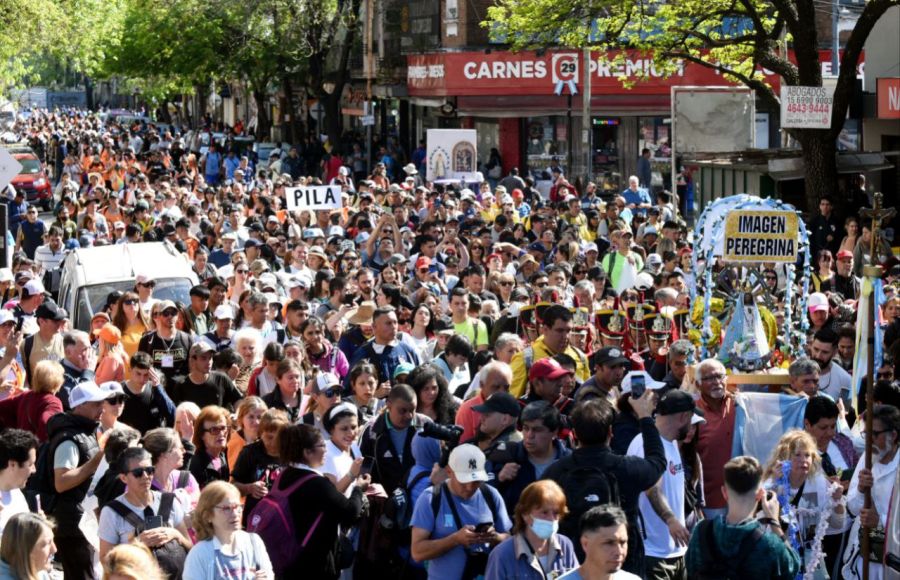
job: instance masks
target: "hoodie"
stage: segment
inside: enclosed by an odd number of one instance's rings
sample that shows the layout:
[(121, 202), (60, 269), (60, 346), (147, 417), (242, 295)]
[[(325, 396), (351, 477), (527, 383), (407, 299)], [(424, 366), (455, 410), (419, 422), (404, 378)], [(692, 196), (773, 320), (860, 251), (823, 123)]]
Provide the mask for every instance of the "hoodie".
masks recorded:
[[(719, 552), (723, 560), (735, 563), (742, 571), (741, 576), (747, 578), (764, 578), (774, 580), (789, 580), (795, 578), (801, 568), (801, 560), (798, 554), (777, 535), (768, 531), (744, 554), (740, 553), (741, 544), (745, 537), (751, 534), (759, 524), (754, 520), (734, 525), (727, 524), (723, 516), (719, 516), (713, 522), (713, 537)], [(699, 574), (710, 558), (710, 547), (706, 546), (700, 533), (695, 532), (691, 537), (686, 556), (686, 564), (688, 576), (693, 577)]]

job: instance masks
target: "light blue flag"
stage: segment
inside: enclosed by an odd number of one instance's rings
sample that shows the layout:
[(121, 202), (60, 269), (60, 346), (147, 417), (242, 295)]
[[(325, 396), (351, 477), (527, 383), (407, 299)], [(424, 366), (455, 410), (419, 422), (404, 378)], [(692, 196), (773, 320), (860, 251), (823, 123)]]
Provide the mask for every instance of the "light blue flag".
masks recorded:
[(805, 397), (783, 394), (741, 392), (736, 395), (736, 413), (732, 452), (733, 457), (744, 455), (753, 456), (763, 464), (767, 462), (782, 435), (792, 429), (802, 429), (806, 405), (809, 400)]

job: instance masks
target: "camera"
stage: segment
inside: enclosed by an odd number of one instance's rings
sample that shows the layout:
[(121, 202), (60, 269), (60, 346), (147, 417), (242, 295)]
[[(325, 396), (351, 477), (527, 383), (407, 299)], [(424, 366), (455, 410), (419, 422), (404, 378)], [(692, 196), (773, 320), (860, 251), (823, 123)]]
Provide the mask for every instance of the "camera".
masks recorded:
[(446, 442), (438, 465), (442, 468), (447, 466), (450, 452), (459, 444), (461, 436), (463, 432), (463, 427), (456, 425), (446, 425), (430, 422), (426, 422), (420, 435)]

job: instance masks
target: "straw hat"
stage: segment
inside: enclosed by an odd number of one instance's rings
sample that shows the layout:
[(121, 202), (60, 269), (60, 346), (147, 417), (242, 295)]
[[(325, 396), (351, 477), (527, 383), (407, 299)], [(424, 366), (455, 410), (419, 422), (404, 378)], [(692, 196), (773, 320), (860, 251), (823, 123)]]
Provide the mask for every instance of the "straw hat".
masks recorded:
[(364, 301), (357, 307), (347, 312), (347, 323), (354, 325), (371, 325), (373, 322), (373, 317), (376, 307), (376, 303), (373, 301)]

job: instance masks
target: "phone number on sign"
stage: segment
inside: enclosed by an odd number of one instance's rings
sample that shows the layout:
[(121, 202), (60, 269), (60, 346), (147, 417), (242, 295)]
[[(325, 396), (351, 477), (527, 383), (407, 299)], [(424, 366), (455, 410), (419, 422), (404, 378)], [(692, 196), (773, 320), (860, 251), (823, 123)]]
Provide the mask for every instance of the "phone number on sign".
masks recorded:
[(818, 104), (796, 103), (789, 103), (787, 106), (787, 111), (793, 113), (828, 113), (830, 104)]

